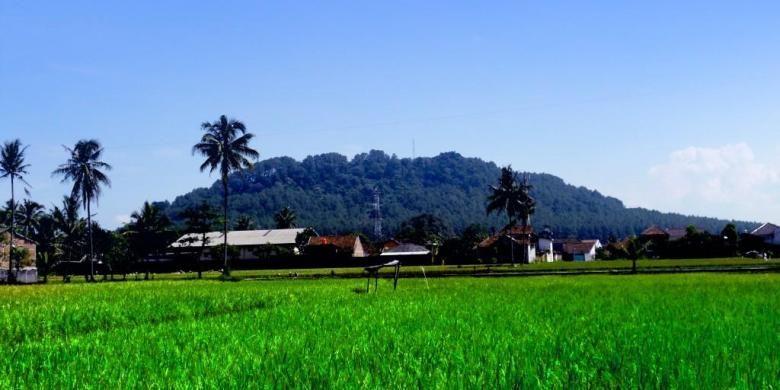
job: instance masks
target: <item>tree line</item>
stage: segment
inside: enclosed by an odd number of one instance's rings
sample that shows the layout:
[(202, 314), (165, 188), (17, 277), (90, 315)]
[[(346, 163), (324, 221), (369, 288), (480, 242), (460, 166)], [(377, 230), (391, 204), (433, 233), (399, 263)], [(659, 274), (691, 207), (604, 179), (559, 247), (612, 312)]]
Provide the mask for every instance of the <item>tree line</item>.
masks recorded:
[[(141, 210), (132, 214), (130, 223), (114, 232), (107, 232), (92, 220), (92, 208), (105, 188), (111, 185), (108, 173), (113, 167), (102, 159), (104, 150), (99, 141), (92, 139), (80, 140), (72, 147), (63, 147), (67, 153), (67, 160), (53, 170), (52, 175), (72, 184), (71, 192), (63, 198), (62, 205), (47, 210), (39, 203), (26, 199), (19, 205), (16, 201), (16, 185), (23, 184), (27, 196), (29, 185), (26, 180), (30, 166), (26, 161), (27, 146), (16, 139), (4, 142), (0, 154), (0, 178), (10, 180), (10, 199), (0, 215), (0, 223), (9, 227), (9, 241), (8, 282), (13, 283), (23, 261), (16, 247), (15, 236), (23, 235), (37, 242), (37, 261), (46, 277), (52, 263), (63, 264), (63, 268), (78, 268), (85, 263), (88, 268), (87, 279), (95, 282), (95, 265), (104, 263), (126, 269), (122, 265), (159, 254), (167, 245), (173, 232), (169, 218), (154, 205), (146, 202)], [(228, 178), (230, 174), (248, 169), (260, 154), (248, 145), (255, 135), (248, 132), (244, 123), (221, 115), (217, 121), (201, 123), (202, 135), (191, 151), (206, 158), (200, 166), (201, 171), (218, 172), (222, 183), (223, 212), (222, 225), (224, 235), (223, 274), (229, 277), (230, 271), (227, 243), (229, 195)], [(96, 258), (96, 246), (100, 246), (101, 259)], [(79, 213), (80, 208), (86, 212), (84, 219)], [(202, 213), (206, 209), (192, 209)]]

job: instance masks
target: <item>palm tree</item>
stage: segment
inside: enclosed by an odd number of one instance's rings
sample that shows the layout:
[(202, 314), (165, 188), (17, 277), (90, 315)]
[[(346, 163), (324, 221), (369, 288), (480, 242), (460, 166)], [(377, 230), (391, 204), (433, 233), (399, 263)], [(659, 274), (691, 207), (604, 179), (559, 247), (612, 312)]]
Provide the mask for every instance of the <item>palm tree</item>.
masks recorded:
[(245, 215), (241, 215), (237, 220), (234, 229), (238, 231), (246, 231), (255, 229), (255, 224), (253, 219), (249, 216)]
[(516, 226), (518, 215), (521, 215), (525, 200), (525, 196), (521, 187), (518, 183), (518, 178), (516, 174), (509, 165), (501, 169), (501, 175), (497, 185), (490, 187), (491, 193), (488, 197), (488, 203), (486, 207), (486, 211), (488, 215), (494, 213), (498, 214), (505, 213), (509, 221), (503, 230), (509, 235), (511, 252), (511, 262), (514, 267), (514, 240), (511, 236), (512, 229)]
[(30, 234), (36, 230), (40, 220), (44, 214), (44, 206), (34, 201), (25, 198), (20, 208), (21, 215), (21, 224), (24, 229), (25, 236), (30, 237)]
[(288, 207), (285, 207), (273, 216), (276, 223), (276, 227), (279, 229), (287, 229), (296, 227), (296, 222), (297, 216), (294, 210), (293, 210)]
[(527, 174), (519, 185), (519, 189), (521, 194), (520, 204), (518, 210), (518, 216), (520, 217), (523, 228), (530, 225), (530, 216), (534, 214), (535, 212), (536, 203), (534, 198), (530, 196), (530, 190), (534, 187), (529, 184), (529, 179)]
[(32, 237), (36, 242), (36, 253), (38, 265), (42, 272), (45, 284), (48, 280), (48, 275), (56, 251), (59, 235), (55, 220), (53, 216), (48, 214), (43, 214), (38, 221)]
[[(12, 205), (11, 207), (12, 202), (11, 200), (7, 200), (4, 207), (0, 208), (0, 225), (6, 227), (10, 226), (12, 214), (13, 214), (14, 218), (17, 220), (21, 219), (21, 205), (16, 204), (15, 211), (12, 213)], [(18, 231), (18, 225), (17, 228)]]
[(627, 255), (632, 262), (632, 273), (637, 273), (636, 262), (637, 260), (644, 255), (647, 249), (647, 244), (642, 242), (638, 237), (632, 236), (627, 239), (625, 245), (625, 250)]
[(523, 203), (523, 194), (518, 182), (517, 174), (512, 170), (511, 165), (502, 168), (500, 177), (497, 185), (490, 187), (491, 193), (488, 197), (488, 202), (486, 209), (488, 215), (494, 213), (505, 213), (509, 222), (503, 229), (509, 231), (517, 224), (517, 218)]
[(97, 201), (101, 193), (101, 186), (110, 186), (110, 181), (108, 177), (103, 171), (111, 170), (112, 166), (101, 160), (103, 149), (97, 140), (79, 140), (73, 149), (64, 147), (70, 154), (70, 158), (56, 169), (52, 174), (63, 176), (62, 182), (73, 181), (71, 196), (80, 199), (87, 212), (87, 226), (89, 238), (90, 254), (90, 280), (94, 282), (94, 248), (92, 236), (91, 206), (92, 200)]
[(233, 119), (229, 120), (224, 114), (218, 120), (212, 123), (206, 122), (202, 123), (201, 128), (205, 132), (198, 143), (193, 146), (193, 154), (199, 154), (207, 158), (200, 166), (201, 173), (207, 169), (211, 172), (218, 170), (221, 178), (223, 190), (223, 229), (224, 247), (223, 256), (224, 264), (223, 273), (226, 277), (230, 275), (228, 255), (227, 233), (228, 229), (228, 206), (229, 190), (228, 185), (229, 175), (233, 172), (240, 172), (253, 166), (250, 160), (259, 158), (259, 153), (250, 147), (249, 143), (255, 136), (251, 133), (247, 133), (245, 125), (241, 122)]
[[(171, 235), (171, 222), (168, 218), (159, 208), (148, 202), (144, 202), (142, 209), (131, 214), (131, 221), (127, 226), (127, 232), (132, 250), (137, 256), (145, 260), (146, 257), (151, 254), (159, 256), (160, 252), (166, 248)], [(145, 266), (145, 279), (149, 280), (149, 269)]]
[(52, 218), (57, 231), (59, 232), (58, 243), (58, 260), (71, 261), (75, 258), (80, 256), (79, 250), (83, 248), (84, 238), (84, 231), (86, 227), (86, 221), (78, 215), (80, 204), (79, 199), (69, 196), (63, 196), (62, 208), (55, 206), (52, 212)]
[(534, 198), (530, 196), (530, 191), (533, 187), (529, 183), (529, 179), (528, 175), (525, 175), (524, 179), (519, 185), (520, 192), (522, 195), (518, 212), (523, 227), (522, 232), (524, 241), (523, 248), (523, 263), (530, 263), (529, 247), (531, 238), (531, 234), (528, 228), (530, 224), (530, 216), (534, 214), (536, 205)]
[[(15, 204), (14, 183), (17, 178), (23, 183), (27, 184), (23, 177), (28, 173), (27, 169), (30, 165), (25, 163), (24, 155), (28, 146), (22, 146), (21, 140), (17, 139), (13, 141), (6, 141), (0, 151), (0, 178), (10, 178), (11, 187), (10, 214), (10, 227), (9, 231), (10, 237), (10, 249), (9, 253), (13, 253), (14, 246), (15, 224), (16, 208)], [(14, 277), (12, 273), (12, 262), (9, 257), (9, 263), (8, 282), (12, 282)]]

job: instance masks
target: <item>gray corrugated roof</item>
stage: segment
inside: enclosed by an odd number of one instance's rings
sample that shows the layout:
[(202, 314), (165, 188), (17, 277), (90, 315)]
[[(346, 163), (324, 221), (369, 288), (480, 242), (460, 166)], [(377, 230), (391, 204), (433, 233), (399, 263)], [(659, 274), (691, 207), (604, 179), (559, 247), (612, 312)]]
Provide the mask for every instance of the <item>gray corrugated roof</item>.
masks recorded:
[[(228, 245), (237, 246), (281, 245), (288, 245), (295, 244), (297, 235), (306, 229), (300, 228), (298, 229), (251, 230), (247, 231), (229, 231), (227, 237), (228, 241)], [(202, 235), (197, 233), (190, 233), (181, 237), (171, 245), (172, 248), (195, 247), (200, 247)], [(224, 240), (222, 232), (208, 232), (206, 236), (207, 241), (205, 246), (210, 247), (221, 245)]]
[(778, 226), (771, 223), (765, 223), (758, 228), (752, 231), (751, 233), (752, 235), (761, 236), (773, 235), (775, 232), (779, 227)]
[(404, 255), (426, 255), (430, 253), (428, 249), (422, 246), (414, 244), (407, 243), (403, 243), (396, 247), (386, 251), (381, 254), (382, 256), (386, 256), (397, 255), (395, 256)]

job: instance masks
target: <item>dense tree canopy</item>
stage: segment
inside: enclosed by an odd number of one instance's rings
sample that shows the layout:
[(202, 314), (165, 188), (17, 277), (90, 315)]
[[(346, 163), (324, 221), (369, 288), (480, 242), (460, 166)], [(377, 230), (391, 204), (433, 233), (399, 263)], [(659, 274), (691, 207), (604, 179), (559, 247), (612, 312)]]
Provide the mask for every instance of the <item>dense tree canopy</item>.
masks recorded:
[[(474, 158), (466, 158), (456, 153), (445, 153), (435, 157), (410, 159), (391, 156), (379, 151), (356, 155), (352, 160), (335, 153), (307, 157), (299, 162), (287, 156), (260, 161), (242, 175), (232, 174), (229, 180), (231, 196), (230, 214), (234, 217), (241, 215), (252, 216), (260, 229), (275, 227), (274, 215), (281, 209), (288, 206), (296, 211), (298, 226), (312, 226), (321, 234), (363, 232), (370, 235), (373, 226), (370, 217), (371, 204), (376, 186), (382, 191), (382, 214), (386, 231), (393, 233), (398, 231), (402, 222), (421, 214), (431, 214), (440, 218), (456, 233), (462, 232), (469, 224), (476, 223), (495, 229), (506, 225), (506, 216), (485, 216), (485, 202), (490, 187), (500, 175), (500, 168), (493, 163)], [(531, 194), (536, 202), (533, 226), (549, 226), (558, 238), (572, 237), (589, 238), (625, 237), (639, 233), (648, 226), (681, 227), (692, 225), (711, 232), (719, 232), (727, 222), (712, 218), (694, 217), (636, 208), (626, 208), (621, 201), (586, 188), (569, 185), (559, 178), (548, 174), (528, 173), (528, 180), (533, 187)], [(183, 210), (205, 201), (215, 206), (220, 204), (222, 192), (219, 182), (208, 188), (200, 188), (177, 198), (170, 204), (164, 204), (170, 217), (177, 223), (181, 223), (179, 216)], [(734, 222), (740, 231), (756, 225), (744, 222)]]

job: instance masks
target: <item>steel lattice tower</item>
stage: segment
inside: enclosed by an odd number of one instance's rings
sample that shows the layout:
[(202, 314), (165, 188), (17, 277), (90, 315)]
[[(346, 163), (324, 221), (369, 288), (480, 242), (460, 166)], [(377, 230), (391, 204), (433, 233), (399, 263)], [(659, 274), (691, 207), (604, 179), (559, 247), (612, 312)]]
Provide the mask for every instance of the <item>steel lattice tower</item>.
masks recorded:
[(372, 207), (371, 218), (373, 222), (373, 231), (375, 238), (379, 239), (383, 237), (381, 206), (381, 192), (379, 187), (375, 187), (373, 197), (373, 202)]

